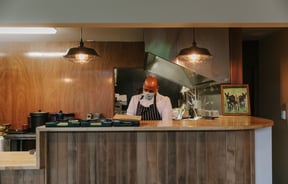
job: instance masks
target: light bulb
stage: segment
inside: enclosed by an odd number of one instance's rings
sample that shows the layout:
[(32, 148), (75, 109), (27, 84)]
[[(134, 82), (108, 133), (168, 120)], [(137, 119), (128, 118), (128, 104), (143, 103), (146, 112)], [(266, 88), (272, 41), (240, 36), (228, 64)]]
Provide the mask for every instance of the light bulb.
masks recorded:
[(78, 63), (82, 64), (87, 63), (90, 61), (89, 56), (88, 54), (78, 53), (80, 54), (76, 54), (75, 57), (74, 63)]

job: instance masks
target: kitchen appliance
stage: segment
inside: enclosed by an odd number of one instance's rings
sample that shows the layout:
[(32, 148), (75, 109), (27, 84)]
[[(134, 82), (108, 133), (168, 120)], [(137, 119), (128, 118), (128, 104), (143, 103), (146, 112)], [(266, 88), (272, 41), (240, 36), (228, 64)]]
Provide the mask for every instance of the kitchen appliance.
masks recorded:
[(86, 115), (86, 119), (89, 120), (99, 119), (101, 117), (101, 113), (89, 113)]
[(146, 52), (145, 58), (146, 56), (145, 71), (146, 71), (158, 76), (163, 77), (163, 78), (185, 87), (191, 88), (209, 86), (207, 85), (217, 82), (207, 77), (197, 73), (193, 71), (176, 64), (166, 59), (156, 55), (150, 52)]
[(50, 121), (54, 121), (65, 120), (71, 120), (75, 119), (75, 113), (66, 113), (60, 110), (58, 113), (51, 113), (50, 116)]
[(34, 132), (36, 131), (36, 127), (43, 125), (50, 120), (49, 115), (49, 113), (47, 112), (41, 112), (40, 110), (37, 112), (31, 112), (29, 117), (28, 118), (29, 132)]
[(0, 152), (4, 151), (4, 138), (2, 134), (0, 137)]

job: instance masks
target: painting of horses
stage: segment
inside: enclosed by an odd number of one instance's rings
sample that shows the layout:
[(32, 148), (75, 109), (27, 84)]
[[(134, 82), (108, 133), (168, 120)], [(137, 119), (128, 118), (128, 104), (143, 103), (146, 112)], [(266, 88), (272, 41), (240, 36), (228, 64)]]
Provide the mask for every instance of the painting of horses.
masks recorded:
[(221, 88), (222, 108), (222, 115), (250, 115), (250, 103), (249, 92), (249, 88), (248, 84), (223, 84), (222, 86), (221, 84)]

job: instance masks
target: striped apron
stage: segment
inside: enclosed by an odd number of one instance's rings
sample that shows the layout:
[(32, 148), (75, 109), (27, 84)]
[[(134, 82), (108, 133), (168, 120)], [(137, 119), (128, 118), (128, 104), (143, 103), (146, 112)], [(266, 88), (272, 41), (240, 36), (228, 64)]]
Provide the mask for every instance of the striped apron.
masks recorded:
[(143, 96), (142, 96), (139, 101), (137, 107), (136, 115), (141, 116), (141, 120), (162, 120), (162, 119), (158, 110), (157, 111), (156, 100), (156, 95), (154, 98), (154, 103), (152, 104), (148, 107), (144, 107), (144, 106), (140, 104), (140, 100), (143, 99)]

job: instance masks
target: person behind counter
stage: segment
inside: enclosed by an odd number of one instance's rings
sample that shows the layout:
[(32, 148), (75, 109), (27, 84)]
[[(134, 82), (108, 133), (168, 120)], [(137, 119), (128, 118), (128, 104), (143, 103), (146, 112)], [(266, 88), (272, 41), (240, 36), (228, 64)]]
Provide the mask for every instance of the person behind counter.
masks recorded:
[(132, 97), (128, 106), (127, 111), (127, 115), (134, 115), (141, 116), (142, 121), (143, 120), (172, 120), (172, 105), (169, 97), (161, 95), (158, 91), (159, 87), (157, 78), (156, 78), (152, 76), (148, 76), (145, 80), (143, 86), (143, 93), (136, 95), (132, 96)]

